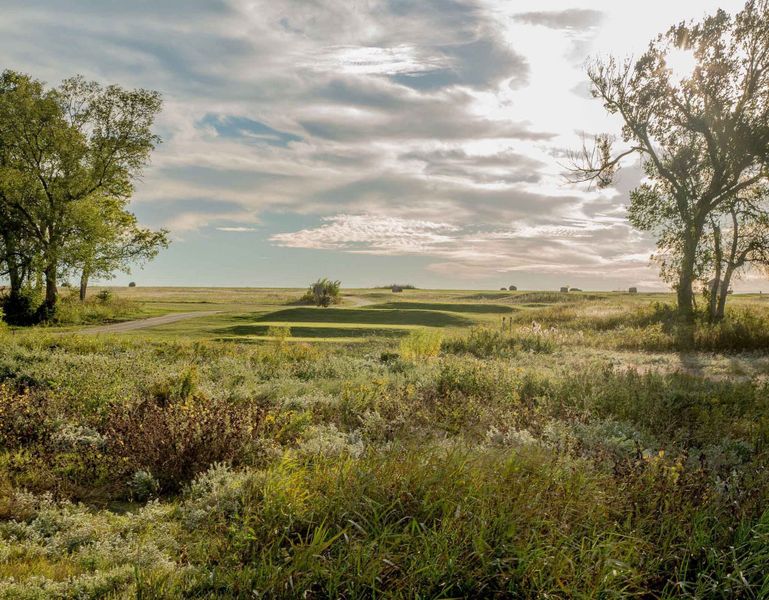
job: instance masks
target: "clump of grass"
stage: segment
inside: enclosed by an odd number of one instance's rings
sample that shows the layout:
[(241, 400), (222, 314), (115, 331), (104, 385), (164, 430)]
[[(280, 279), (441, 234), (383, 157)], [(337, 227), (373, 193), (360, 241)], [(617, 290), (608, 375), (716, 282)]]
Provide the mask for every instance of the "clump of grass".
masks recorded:
[(400, 343), (400, 352), (402, 357), (406, 359), (424, 359), (434, 357), (440, 353), (443, 336), (440, 332), (432, 329), (423, 328), (411, 331), (408, 335), (403, 338)]
[(454, 354), (470, 354), (478, 358), (508, 358), (514, 356), (519, 351), (538, 353), (552, 353), (556, 347), (555, 332), (542, 329), (539, 325), (531, 328), (518, 329), (515, 333), (506, 332), (486, 327), (474, 327), (468, 335), (447, 340), (443, 344), (443, 351)]
[(81, 301), (76, 293), (64, 294), (57, 304), (56, 312), (54, 316), (54, 323), (61, 325), (81, 325), (105, 323), (126, 320), (137, 317), (141, 314), (141, 307), (139, 303), (128, 299), (115, 297), (111, 290), (100, 290), (94, 297)]

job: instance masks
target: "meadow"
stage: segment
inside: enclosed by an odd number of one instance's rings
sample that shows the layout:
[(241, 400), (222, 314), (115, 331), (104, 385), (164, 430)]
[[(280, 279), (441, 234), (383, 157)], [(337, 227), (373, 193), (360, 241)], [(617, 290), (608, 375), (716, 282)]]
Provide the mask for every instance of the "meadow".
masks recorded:
[[(298, 305), (302, 291), (289, 289), (110, 288), (110, 293), (63, 312), (58, 325), (0, 331), (0, 598), (627, 598), (769, 598), (769, 297), (737, 294), (723, 324), (686, 327), (677, 322), (667, 294), (440, 291), (345, 290), (342, 304), (325, 309)], [(117, 334), (92, 332), (93, 325), (183, 313), (202, 316)]]

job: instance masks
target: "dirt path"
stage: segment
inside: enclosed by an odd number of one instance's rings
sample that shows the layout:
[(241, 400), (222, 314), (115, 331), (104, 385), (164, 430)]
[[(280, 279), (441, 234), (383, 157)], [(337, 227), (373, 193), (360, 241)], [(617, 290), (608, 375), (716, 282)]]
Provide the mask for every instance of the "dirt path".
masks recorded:
[(221, 311), (198, 311), (196, 312), (176, 313), (155, 317), (130, 321), (119, 323), (88, 328), (74, 332), (80, 335), (107, 334), (121, 333), (164, 325), (184, 320), (208, 316), (220, 313)]
[(344, 300), (348, 300), (353, 307), (362, 307), (371, 305), (376, 303), (375, 301), (361, 297), (357, 296), (343, 296)]

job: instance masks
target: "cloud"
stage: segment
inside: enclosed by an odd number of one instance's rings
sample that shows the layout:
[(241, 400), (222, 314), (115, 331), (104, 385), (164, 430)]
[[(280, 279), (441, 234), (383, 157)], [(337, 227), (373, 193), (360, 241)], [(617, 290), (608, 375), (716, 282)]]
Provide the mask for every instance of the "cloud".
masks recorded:
[[(628, 240), (628, 224), (619, 219), (605, 217), (597, 223), (589, 220), (576, 220), (566, 224), (550, 223), (533, 226), (464, 226), (453, 223), (413, 219), (384, 217), (368, 214), (355, 215), (342, 214), (324, 218), (317, 227), (275, 234), (269, 238), (272, 243), (283, 247), (389, 256), (421, 256), (438, 260), (427, 265), (429, 270), (455, 278), (482, 279), (501, 273), (538, 273), (568, 277), (603, 277), (610, 267), (613, 278), (624, 278), (633, 281), (648, 275), (649, 253), (645, 250), (647, 241), (642, 239)], [(608, 247), (596, 244), (598, 239), (609, 241)]]
[(274, 234), (269, 240), (279, 246), (298, 248), (325, 249), (340, 249), (350, 252), (392, 254), (420, 254), (453, 239), (448, 235), (459, 229), (451, 224), (428, 221), (366, 215), (341, 215), (323, 218), (324, 223), (318, 227), (294, 232)]
[(198, 122), (198, 126), (209, 127), (219, 136), (243, 140), (248, 142), (261, 143), (273, 146), (287, 147), (289, 143), (301, 141), (302, 137), (286, 132), (277, 130), (263, 123), (246, 117), (231, 115), (217, 115), (208, 113)]
[(600, 25), (603, 20), (604, 15), (601, 11), (589, 9), (575, 8), (558, 11), (535, 11), (516, 14), (513, 18), (520, 22), (532, 25), (537, 25), (559, 30), (572, 31), (582, 31), (592, 29)]
[[(42, 0), (8, 0), (0, 24), (0, 49), (7, 65), (53, 83), (78, 72), (102, 82), (161, 90), (166, 101), (156, 127), (164, 141), (138, 184), (134, 207), (144, 222), (194, 238), (193, 231), (250, 232), (255, 224), (276, 246), (405, 258), (430, 257), (429, 271), (448, 281), (455, 276), (490, 277), (507, 272), (587, 273), (594, 278), (616, 266), (619, 274), (651, 273), (635, 257), (650, 254), (653, 243), (624, 224), (623, 204), (641, 175), (635, 167), (623, 169), (613, 189), (593, 193), (564, 186), (556, 158), (579, 143), (574, 130), (605, 130), (605, 110), (589, 98), (581, 63), (589, 52), (614, 48), (594, 45), (601, 35), (648, 37), (657, 32), (619, 26), (617, 19), (631, 10), (602, 0), (546, 12), (533, 0), (368, 0), (353, 3), (330, 0), (192, 0), (185, 2)], [(225, 250), (218, 247), (197, 250), (214, 255)], [(639, 8), (634, 13), (665, 20)]]

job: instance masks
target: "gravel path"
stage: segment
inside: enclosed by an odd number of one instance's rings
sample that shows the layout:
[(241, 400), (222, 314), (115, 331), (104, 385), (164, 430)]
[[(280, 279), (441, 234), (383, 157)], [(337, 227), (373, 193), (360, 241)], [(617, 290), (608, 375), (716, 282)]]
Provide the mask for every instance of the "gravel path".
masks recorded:
[(208, 316), (220, 313), (222, 311), (195, 311), (197, 312), (176, 313), (155, 317), (107, 325), (92, 327), (74, 332), (80, 335), (107, 334), (120, 333), (149, 328), (160, 326), (184, 320)]

